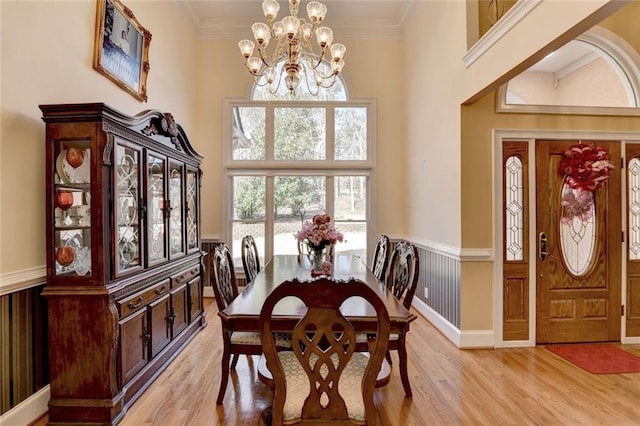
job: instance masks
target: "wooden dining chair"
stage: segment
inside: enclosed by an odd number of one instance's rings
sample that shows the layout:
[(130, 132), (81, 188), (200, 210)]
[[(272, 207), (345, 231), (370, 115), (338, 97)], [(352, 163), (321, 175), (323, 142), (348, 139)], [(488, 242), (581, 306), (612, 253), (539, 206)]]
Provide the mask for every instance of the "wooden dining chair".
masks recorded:
[[(401, 241), (395, 247), (392, 253), (387, 274), (385, 283), (387, 288), (402, 304), (409, 311), (415, 294), (419, 276), (419, 258), (416, 246), (406, 241)], [(406, 396), (411, 398), (412, 394), (407, 369), (406, 332), (398, 334), (394, 333), (390, 335), (388, 348), (389, 351), (394, 350), (398, 350), (400, 374)], [(387, 353), (387, 360), (392, 363), (389, 353)]]
[[(228, 382), (229, 372), (235, 369), (240, 353), (248, 356), (261, 354), (262, 350), (259, 332), (234, 332), (222, 317), (222, 326), (223, 347), (222, 364), (220, 374), (221, 379), (219, 391), (217, 398), (217, 405), (222, 405)], [(239, 295), (232, 257), (228, 247), (224, 242), (216, 245), (210, 255), (211, 269), (211, 281), (218, 310), (222, 311)], [(233, 360), (230, 365), (230, 359), (233, 354)]]
[(258, 248), (252, 235), (247, 235), (242, 238), (241, 245), (241, 254), (244, 272), (247, 284), (253, 281), (261, 269)]
[(373, 256), (371, 265), (371, 269), (378, 279), (382, 282), (384, 282), (391, 252), (391, 248), (390, 241), (387, 235), (382, 234), (379, 238)]
[[(339, 421), (375, 425), (377, 416), (373, 395), (377, 378), (385, 357), (390, 329), (389, 316), (384, 303), (370, 286), (360, 280), (332, 281), (326, 277), (307, 282), (301, 282), (296, 279), (284, 282), (274, 289), (265, 302), (260, 313), (262, 344), (267, 366), (273, 377), (274, 395), (270, 424), (277, 425), (293, 423), (301, 421), (332, 422)], [(369, 353), (356, 352), (355, 330), (339, 309), (343, 302), (352, 297), (361, 297), (369, 303), (377, 313), (376, 329), (372, 331)], [(272, 314), (277, 303), (285, 296), (298, 297), (307, 307), (305, 315), (294, 327), (292, 337), (292, 350), (278, 350), (274, 332), (286, 325), (280, 325)]]

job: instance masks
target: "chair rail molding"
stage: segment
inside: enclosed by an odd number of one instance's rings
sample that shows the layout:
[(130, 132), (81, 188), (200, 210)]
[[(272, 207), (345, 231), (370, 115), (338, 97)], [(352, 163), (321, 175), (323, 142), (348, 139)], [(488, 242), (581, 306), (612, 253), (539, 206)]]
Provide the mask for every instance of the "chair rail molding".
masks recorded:
[(473, 261), (494, 261), (494, 248), (462, 248), (441, 243), (412, 236), (403, 237), (395, 235), (389, 235), (390, 241), (397, 241), (403, 239), (405, 239), (411, 242), (420, 248), (446, 256), (454, 259), (460, 261), (468, 262)]
[(46, 282), (46, 268), (44, 265), (38, 267), (17, 271), (0, 274), (0, 296), (12, 293), (30, 288)]

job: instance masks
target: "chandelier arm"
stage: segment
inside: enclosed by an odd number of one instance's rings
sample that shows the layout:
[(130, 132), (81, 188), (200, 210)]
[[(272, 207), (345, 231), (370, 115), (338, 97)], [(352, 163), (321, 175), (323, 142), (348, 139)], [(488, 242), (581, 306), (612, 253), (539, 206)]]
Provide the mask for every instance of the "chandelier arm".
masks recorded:
[(304, 73), (304, 78), (307, 89), (312, 96), (316, 96), (319, 94), (320, 88), (320, 87), (314, 79), (314, 84), (316, 89), (315, 91), (313, 90), (312, 89), (309, 82), (310, 78), (309, 78), (307, 69), (303, 65)]
[(339, 73), (335, 71), (331, 71), (331, 73), (327, 75), (323, 75), (320, 71), (316, 69), (318, 67), (314, 67), (316, 68), (313, 68), (315, 74), (324, 80), (332, 77), (336, 78), (334, 77)]
[(330, 88), (334, 86), (337, 80), (337, 76), (338, 75), (334, 74), (332, 80), (331, 78), (331, 83), (327, 85), (323, 84), (324, 82), (328, 80), (328, 77), (327, 79), (323, 79), (322, 84), (318, 85), (318, 86), (326, 89)]

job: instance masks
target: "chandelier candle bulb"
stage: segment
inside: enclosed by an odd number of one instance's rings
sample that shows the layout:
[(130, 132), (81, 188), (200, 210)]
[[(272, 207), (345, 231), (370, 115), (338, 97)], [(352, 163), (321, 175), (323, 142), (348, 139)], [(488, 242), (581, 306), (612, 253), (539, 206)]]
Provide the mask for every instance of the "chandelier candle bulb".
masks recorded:
[[(283, 80), (288, 91), (293, 95), (304, 79), (308, 92), (313, 96), (318, 95), (321, 88), (332, 88), (344, 66), (343, 58), (347, 48), (340, 43), (333, 44), (333, 30), (326, 26), (320, 26), (327, 14), (327, 7), (320, 2), (312, 1), (307, 4), (308, 20), (298, 17), (299, 0), (289, 0), (289, 15), (276, 22), (280, 5), (274, 0), (263, 0), (262, 9), (267, 23), (257, 22), (250, 26), (256, 43), (249, 40), (243, 40), (239, 42), (240, 53), (245, 59), (245, 65), (259, 87), (268, 85), (269, 91), (273, 94), (277, 93)], [(275, 46), (266, 51), (272, 38)], [(315, 33), (317, 44), (315, 48), (312, 39)], [(254, 51), (257, 43), (257, 52)]]

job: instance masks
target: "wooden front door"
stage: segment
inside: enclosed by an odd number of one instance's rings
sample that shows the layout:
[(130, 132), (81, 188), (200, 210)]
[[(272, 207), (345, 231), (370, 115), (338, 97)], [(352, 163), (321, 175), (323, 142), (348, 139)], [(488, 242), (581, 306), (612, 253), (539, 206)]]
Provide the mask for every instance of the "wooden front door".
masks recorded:
[(621, 303), (621, 193), (620, 144), (615, 142), (604, 142), (582, 141), (583, 144), (596, 145), (605, 148), (615, 166), (604, 186), (594, 192), (592, 202), (588, 200), (588, 195), (572, 189), (567, 184), (563, 173), (559, 173), (559, 164), (564, 152), (579, 141), (540, 141), (536, 142), (536, 238), (537, 242), (536, 281), (536, 344), (551, 343), (620, 341)]

